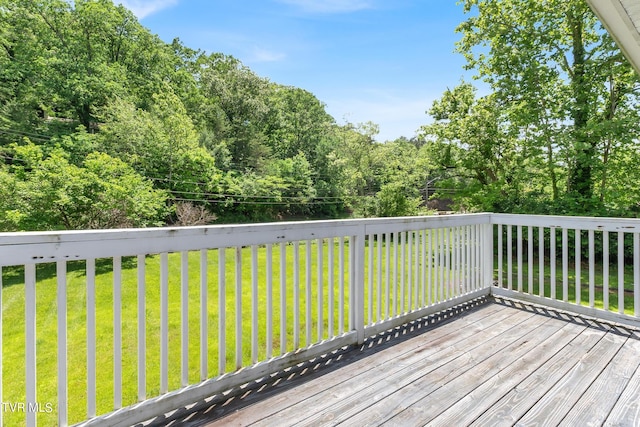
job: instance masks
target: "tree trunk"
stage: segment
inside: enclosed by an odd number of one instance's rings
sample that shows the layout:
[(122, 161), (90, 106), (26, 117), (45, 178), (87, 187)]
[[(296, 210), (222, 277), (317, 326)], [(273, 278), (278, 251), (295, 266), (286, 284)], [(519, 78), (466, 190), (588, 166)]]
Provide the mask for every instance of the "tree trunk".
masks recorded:
[(586, 62), (586, 52), (583, 37), (583, 24), (582, 17), (574, 15), (574, 11), (570, 11), (567, 17), (572, 33), (573, 49), (573, 64), (572, 85), (574, 104), (571, 114), (573, 122), (574, 154), (574, 159), (569, 171), (568, 184), (568, 192), (580, 198), (584, 201), (591, 200), (593, 193), (592, 172), (594, 159), (596, 152), (596, 141), (590, 141), (587, 127), (590, 111), (588, 85), (585, 68)]
[(555, 167), (553, 153), (553, 146), (550, 140), (547, 144), (547, 164), (552, 185), (553, 202), (558, 199), (558, 181), (557, 176), (555, 172)]

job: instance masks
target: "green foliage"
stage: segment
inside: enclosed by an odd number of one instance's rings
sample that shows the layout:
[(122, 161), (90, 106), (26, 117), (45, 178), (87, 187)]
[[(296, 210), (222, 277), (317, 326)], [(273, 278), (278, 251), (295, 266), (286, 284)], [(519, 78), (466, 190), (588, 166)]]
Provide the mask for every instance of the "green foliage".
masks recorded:
[(129, 97), (137, 102), (147, 98), (158, 89), (158, 84), (171, 73), (169, 58), (171, 53), (167, 46), (141, 26), (130, 11), (121, 6), (116, 6), (109, 0), (84, 0), (71, 3), (60, 0), (50, 0), (43, 2), (23, 1), (13, 2), (6, 10), (10, 22), (16, 30), (10, 48), (16, 54), (12, 56), (9, 66), (14, 72), (19, 72), (22, 78), (14, 83), (19, 100), (29, 99), (29, 103), (19, 102), (20, 109), (14, 112), (24, 111), (24, 107), (40, 107), (58, 117), (75, 120), (89, 130), (95, 125), (97, 111), (115, 97)]
[(316, 191), (313, 185), (311, 166), (302, 152), (293, 157), (275, 161), (271, 165), (270, 175), (271, 175), (281, 180), (284, 186), (281, 193), (282, 200), (286, 202), (285, 206), (289, 214), (296, 215), (310, 213), (310, 202), (316, 197)]
[(121, 160), (113, 158), (103, 153), (91, 153), (84, 162), (87, 178), (92, 181), (89, 188), (92, 190), (91, 203), (84, 215), (83, 220), (85, 224), (80, 224), (78, 228), (143, 227), (162, 224), (169, 212), (166, 207), (167, 195), (165, 191), (153, 189), (151, 182), (138, 174)]
[(309, 92), (299, 88), (279, 86), (273, 86), (270, 102), (271, 107), (268, 125), (268, 142), (274, 153), (278, 153), (279, 158), (291, 158), (301, 151), (309, 160), (320, 161), (317, 155), (317, 149), (321, 141), (329, 132), (334, 122), (333, 118), (325, 112), (325, 105)]
[[(444, 93), (428, 110), (434, 121), (423, 127), (419, 138), (376, 143), (377, 125), (370, 123), (337, 125), (320, 100), (307, 90), (271, 83), (228, 54), (196, 51), (176, 39), (167, 44), (144, 28), (130, 11), (108, 0), (0, 1), (0, 135), (2, 194), (0, 223), (3, 229), (77, 228), (158, 224), (179, 219), (165, 207), (184, 204), (192, 212), (229, 221), (271, 220), (279, 218), (340, 216), (347, 212), (357, 216), (415, 215), (426, 211), (426, 199), (454, 197), (458, 209), (507, 212), (636, 216), (640, 211), (640, 173), (636, 165), (640, 127), (638, 78), (585, 3), (554, 0), (538, 3), (525, 0), (462, 0), (461, 5), (469, 15), (457, 30), (463, 35), (456, 48), (491, 90), (482, 96), (466, 81)], [(143, 204), (148, 208), (122, 206), (126, 191), (93, 166), (97, 162), (105, 168), (116, 163), (125, 176), (114, 174), (120, 182), (132, 186), (131, 199), (138, 192), (150, 195)]]
[(218, 140), (224, 141), (230, 152), (233, 166), (238, 170), (260, 170), (269, 154), (269, 149), (265, 142), (267, 138), (263, 131), (270, 108), (268, 100), (271, 88), (267, 80), (259, 77), (235, 58), (219, 54), (213, 54), (199, 59), (199, 63), (202, 70), (198, 77), (200, 88), (206, 100), (204, 118), (204, 126), (214, 132)]
[(105, 122), (100, 135), (101, 147), (104, 151), (129, 163), (140, 173), (154, 180), (156, 187), (168, 190), (177, 198), (205, 202), (209, 193), (219, 193), (219, 182), (222, 176), (211, 153), (201, 146), (198, 141), (198, 134), (180, 99), (167, 88), (165, 92), (153, 95), (153, 103), (148, 111), (137, 108), (129, 102), (122, 100), (117, 100), (104, 110)]
[(20, 230), (20, 225), (24, 219), (25, 215), (25, 210), (21, 208), (19, 181), (15, 174), (9, 173), (6, 167), (0, 167), (0, 231), (13, 231)]
[(520, 166), (525, 160), (519, 140), (510, 134), (508, 117), (501, 113), (501, 109), (493, 95), (477, 98), (473, 86), (467, 83), (463, 83), (452, 90), (447, 90), (441, 99), (435, 101), (429, 113), (437, 120), (432, 124), (421, 128), (425, 135), (436, 140), (439, 144), (447, 146), (446, 155), (439, 159), (441, 169), (453, 167), (463, 172), (455, 183), (461, 187), (459, 198), (464, 200), (463, 205), (471, 206), (488, 211), (504, 211), (509, 204), (517, 203), (512, 197), (518, 197), (524, 180), (517, 175), (521, 170)]
[(638, 157), (636, 141), (640, 132), (638, 116), (638, 78), (585, 2), (506, 0), (463, 0), (462, 4), (469, 17), (457, 29), (463, 35), (456, 49), (466, 57), (468, 67), (492, 89), (489, 95), (477, 97), (472, 85), (465, 83), (445, 92), (428, 113), (436, 120), (423, 128), (424, 139), (448, 148), (447, 160), (438, 159), (444, 170), (446, 162), (456, 169), (457, 178), (448, 182), (460, 189), (457, 202), (469, 209), (512, 212), (581, 214), (594, 215), (624, 211), (634, 204), (626, 195), (635, 193), (630, 187), (624, 188), (616, 175), (636, 176), (637, 171), (622, 159)]
[[(157, 225), (166, 222), (191, 223), (216, 216), (224, 221), (249, 221), (299, 217), (410, 215), (422, 212), (430, 181), (445, 179), (438, 158), (452, 156), (447, 144), (425, 144), (426, 140), (401, 139), (383, 145), (375, 141), (378, 126), (372, 123), (337, 125), (320, 100), (307, 90), (275, 84), (259, 76), (235, 58), (223, 53), (207, 53), (187, 47), (178, 38), (167, 44), (144, 28), (129, 10), (108, 0), (82, 0), (0, 1), (0, 140), (2, 191), (0, 226), (5, 230)], [(615, 174), (608, 172), (607, 183), (618, 182)], [(179, 215), (166, 206), (185, 208)], [(435, 147), (444, 147), (444, 156)]]
[(374, 155), (377, 145), (374, 138), (378, 131), (377, 127), (372, 123), (355, 125), (348, 124), (338, 131), (339, 141), (332, 156), (332, 172), (337, 175), (344, 195), (352, 198), (352, 208), (359, 198), (373, 194), (378, 190), (379, 186), (376, 180), (376, 174), (372, 173), (378, 167), (377, 163), (379, 159)]
[(229, 220), (237, 222), (242, 222), (265, 221), (277, 217), (282, 210), (282, 207), (288, 204), (282, 197), (283, 192), (287, 190), (287, 186), (282, 178), (269, 175), (261, 176), (252, 171), (239, 176), (235, 176), (227, 190), (230, 194), (225, 198), (225, 202), (228, 208), (225, 212)]
[(70, 163), (65, 152), (61, 150), (55, 150), (47, 157), (43, 157), (40, 148), (30, 143), (23, 146), (13, 146), (14, 167), (2, 169), (0, 177), (3, 183), (3, 202), (0, 206), (0, 225), (4, 231), (130, 227), (140, 227), (161, 224), (168, 213), (166, 206), (167, 193), (153, 189), (152, 183), (135, 172), (121, 160), (113, 158), (103, 153), (92, 153), (87, 156), (82, 166), (76, 166)]
[(401, 183), (396, 182), (383, 185), (381, 189), (376, 195), (376, 208), (375, 215), (381, 217), (390, 217), (415, 215), (419, 213), (419, 206), (422, 200), (417, 197), (408, 197), (407, 194), (411, 192)]
[(374, 141), (373, 137), (377, 131), (377, 126), (371, 123), (356, 125), (349, 124), (342, 129), (340, 135), (342, 139), (331, 156), (332, 164), (330, 173), (338, 177), (343, 196), (354, 215), (359, 217), (382, 216), (401, 216), (416, 215), (425, 211), (421, 192), (436, 166), (429, 157), (426, 149), (419, 149), (405, 138), (382, 144)]

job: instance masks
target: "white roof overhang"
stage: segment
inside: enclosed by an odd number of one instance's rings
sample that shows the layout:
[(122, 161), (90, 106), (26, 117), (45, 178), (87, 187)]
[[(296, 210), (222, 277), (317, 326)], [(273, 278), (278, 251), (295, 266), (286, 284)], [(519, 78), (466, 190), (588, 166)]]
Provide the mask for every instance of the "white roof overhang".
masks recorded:
[(640, 74), (640, 0), (586, 0), (591, 8), (596, 14), (635, 69), (638, 74)]

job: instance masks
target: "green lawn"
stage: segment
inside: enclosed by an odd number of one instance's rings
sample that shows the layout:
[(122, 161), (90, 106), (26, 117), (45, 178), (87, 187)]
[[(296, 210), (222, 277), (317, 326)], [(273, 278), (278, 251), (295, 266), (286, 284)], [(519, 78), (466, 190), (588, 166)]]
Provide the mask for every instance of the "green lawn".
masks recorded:
[[(68, 399), (70, 424), (85, 419), (87, 403), (86, 392), (86, 345), (86, 279), (84, 262), (68, 263), (67, 283), (68, 325)], [(20, 268), (4, 268), (3, 276), (3, 402), (25, 402), (24, 346), (24, 271)], [(57, 404), (57, 316), (55, 264), (44, 264), (37, 267), (37, 340), (38, 402)], [(112, 260), (97, 260), (96, 267), (97, 414), (108, 412), (113, 408), (113, 282)], [(123, 405), (135, 404), (137, 397), (137, 258), (124, 258), (122, 264)], [(147, 256), (146, 261), (146, 377), (147, 397), (160, 394), (160, 256)], [(286, 246), (287, 275), (286, 304), (286, 348), (280, 348), (280, 245), (273, 245), (273, 356), (294, 350), (294, 299), (293, 282), (294, 246), (290, 244)], [(180, 254), (169, 254), (169, 391), (180, 387), (181, 370), (180, 281)], [(189, 383), (197, 383), (200, 378), (200, 252), (189, 252)], [(208, 251), (208, 342), (210, 350), (208, 357), (209, 377), (218, 375), (218, 250)], [(235, 250), (227, 249), (225, 256), (226, 298), (226, 372), (235, 370)], [(251, 248), (243, 248), (242, 253), (242, 283), (243, 365), (251, 365)], [(329, 332), (328, 245), (326, 240), (323, 246), (323, 339), (338, 332), (340, 307), (338, 254), (340, 245), (334, 243), (334, 292), (333, 331)], [(258, 319), (259, 323), (258, 360), (266, 358), (266, 248), (261, 246), (258, 251)], [(299, 304), (300, 309), (299, 342), (305, 347), (307, 340), (306, 244), (299, 244), (300, 271)], [(312, 242), (311, 273), (311, 319), (318, 319), (317, 244)], [(347, 242), (344, 247), (345, 275), (343, 316), (344, 330), (348, 330), (348, 292), (349, 246)], [(23, 425), (25, 413), (4, 413), (5, 425)], [(38, 425), (56, 425), (55, 414), (38, 414)], [(312, 320), (310, 342), (318, 342), (316, 321)], [(372, 299), (374, 318), (377, 311), (377, 297)], [(409, 295), (405, 292), (403, 305), (407, 306)], [(384, 269), (386, 252), (382, 251), (382, 264)], [(394, 302), (394, 294), (390, 292), (391, 307)], [(400, 306), (400, 290), (395, 301)]]
[[(25, 402), (24, 341), (24, 282), (22, 269), (4, 269), (3, 281), (3, 402)], [(69, 263), (67, 276), (69, 389), (68, 396), (70, 423), (85, 419), (87, 403), (86, 394), (86, 290), (84, 262)], [(55, 265), (40, 265), (37, 270), (37, 340), (38, 402), (57, 404), (57, 317)], [(98, 260), (96, 267), (97, 382), (98, 386), (97, 414), (108, 412), (113, 408), (113, 295), (111, 260)], [(122, 288), (123, 405), (135, 404), (137, 395), (137, 274), (135, 258), (123, 259)], [(160, 256), (147, 256), (146, 261), (146, 384), (148, 397), (160, 394)], [(180, 307), (180, 254), (169, 254), (169, 390), (179, 389), (181, 376)], [(199, 252), (189, 253), (189, 382), (194, 383), (200, 380), (200, 278)], [(280, 349), (280, 295), (279, 246), (273, 246), (273, 356), (293, 349), (293, 246), (288, 244), (287, 249), (287, 347)], [(209, 345), (208, 364), (209, 376), (218, 375), (218, 253), (214, 250), (208, 252), (208, 335)], [(225, 259), (226, 295), (226, 372), (235, 370), (235, 250), (227, 250)], [(243, 305), (243, 364), (251, 363), (251, 264), (251, 249), (246, 247), (243, 251), (243, 283), (241, 300)], [(265, 277), (266, 249), (260, 248), (258, 255), (259, 271), (259, 360), (266, 357), (266, 282)], [(300, 343), (306, 343), (306, 282), (305, 269), (306, 245), (300, 244)], [(312, 319), (316, 318), (317, 304), (316, 259), (315, 254), (312, 258)], [(4, 425), (23, 425), (25, 414), (19, 413), (4, 413)], [(56, 414), (39, 414), (38, 425), (57, 425)], [(336, 290), (334, 309), (334, 333), (338, 328), (339, 296)], [(348, 286), (345, 286), (345, 329), (347, 325)], [(324, 337), (328, 336), (328, 314), (324, 313)], [(324, 287), (324, 311), (328, 310), (328, 290)], [(312, 326), (312, 342), (317, 341), (317, 324)], [(328, 274), (326, 246), (324, 251), (325, 281)], [(335, 290), (339, 282), (337, 264), (334, 273)], [(349, 256), (345, 253), (345, 266)]]

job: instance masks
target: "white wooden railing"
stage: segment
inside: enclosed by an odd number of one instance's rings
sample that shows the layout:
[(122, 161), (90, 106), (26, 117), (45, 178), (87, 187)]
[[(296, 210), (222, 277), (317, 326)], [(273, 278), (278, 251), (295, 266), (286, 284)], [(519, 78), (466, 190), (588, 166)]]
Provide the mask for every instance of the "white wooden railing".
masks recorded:
[(621, 322), (640, 327), (640, 220), (632, 219), (492, 214), (491, 221), (495, 229), (496, 287), (492, 289), (493, 294), (516, 298), (607, 320)]
[(346, 346), (361, 343), (365, 338), (407, 322), (488, 294), (515, 298), (640, 327), (640, 220), (493, 214), (476, 214), (433, 217), (327, 221), (203, 227), (0, 234), (0, 288), (2, 343), (0, 379), (1, 425), (132, 425)]
[(2, 337), (1, 425), (132, 425), (340, 348), (363, 342), (365, 337), (489, 293), (493, 279), (493, 232), (490, 213), (436, 217), (327, 221), (203, 227), (0, 234), (0, 276), (5, 288), (0, 292)]

